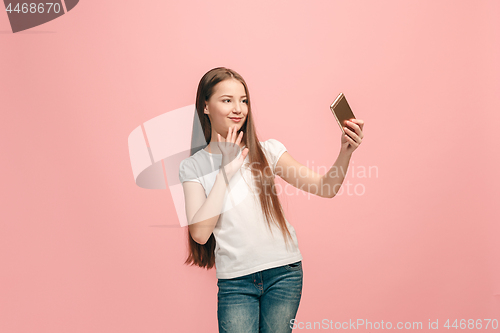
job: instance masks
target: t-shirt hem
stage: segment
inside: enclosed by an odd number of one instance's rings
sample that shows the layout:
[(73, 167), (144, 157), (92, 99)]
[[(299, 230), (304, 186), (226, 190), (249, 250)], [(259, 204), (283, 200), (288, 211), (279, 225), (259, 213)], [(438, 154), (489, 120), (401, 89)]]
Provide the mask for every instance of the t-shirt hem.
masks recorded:
[(298, 255), (288, 258), (264, 264), (258, 266), (243, 270), (235, 272), (227, 273), (222, 273), (216, 272), (216, 278), (221, 279), (229, 279), (239, 277), (250, 274), (260, 271), (277, 267), (293, 263), (299, 261), (304, 260), (300, 252)]

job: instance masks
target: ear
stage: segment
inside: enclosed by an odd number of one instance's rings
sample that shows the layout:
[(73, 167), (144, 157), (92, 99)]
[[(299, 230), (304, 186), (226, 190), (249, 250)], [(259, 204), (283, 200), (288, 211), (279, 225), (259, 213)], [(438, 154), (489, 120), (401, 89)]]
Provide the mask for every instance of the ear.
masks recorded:
[(203, 113), (208, 114), (210, 114), (210, 112), (208, 112), (208, 104), (206, 100), (203, 104), (205, 105), (203, 108)]

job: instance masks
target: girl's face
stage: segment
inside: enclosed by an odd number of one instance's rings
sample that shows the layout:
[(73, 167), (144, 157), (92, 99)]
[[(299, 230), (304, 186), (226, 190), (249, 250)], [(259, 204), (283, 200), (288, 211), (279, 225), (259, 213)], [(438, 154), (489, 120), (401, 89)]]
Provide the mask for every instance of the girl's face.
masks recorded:
[[(235, 79), (231, 78), (220, 82), (214, 87), (214, 92), (210, 98), (205, 104), (204, 114), (208, 114), (212, 127), (212, 132), (215, 130), (215, 141), (217, 133), (218, 133), (226, 139), (229, 128), (236, 126), (236, 130), (240, 130), (247, 118), (248, 110), (247, 98), (243, 84)], [(237, 118), (238, 122), (230, 118)], [(214, 138), (214, 132), (211, 137)]]

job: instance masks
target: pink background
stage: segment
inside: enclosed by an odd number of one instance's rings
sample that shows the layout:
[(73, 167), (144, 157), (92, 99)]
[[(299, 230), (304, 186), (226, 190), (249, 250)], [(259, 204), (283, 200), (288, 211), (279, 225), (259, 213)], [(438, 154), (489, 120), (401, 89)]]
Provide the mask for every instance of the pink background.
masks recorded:
[(425, 332), (429, 321), (439, 320), (439, 331), (447, 319), (500, 319), (499, 170), (500, 1), (224, 1), (174, 2), (81, 1), (71, 12), (41, 26), (12, 35), (6, 13), (0, 14), (1, 172), (4, 180), (0, 200), (0, 332), (217, 332), (215, 271), (183, 265), (187, 254), (186, 229), (179, 227), (169, 190), (146, 190), (134, 184), (126, 138), (135, 127), (160, 114), (194, 103), (197, 85), (202, 75), (212, 67), (227, 66), (242, 74), (249, 86), (261, 141), (276, 137), (296, 160), (315, 168), (332, 166), (339, 151), (341, 133), (328, 107), (340, 91), (344, 92), (357, 117), (365, 121), (365, 139), (350, 161), (352, 170), (375, 165), (379, 174), (364, 178), (349, 173), (346, 181), (364, 188), (364, 195), (341, 195), (329, 200), (298, 193), (282, 197), (288, 221), (295, 227), (303, 256), (304, 290), (296, 321), (304, 323), (326, 319), (338, 322), (361, 319), (373, 322), (423, 322)]

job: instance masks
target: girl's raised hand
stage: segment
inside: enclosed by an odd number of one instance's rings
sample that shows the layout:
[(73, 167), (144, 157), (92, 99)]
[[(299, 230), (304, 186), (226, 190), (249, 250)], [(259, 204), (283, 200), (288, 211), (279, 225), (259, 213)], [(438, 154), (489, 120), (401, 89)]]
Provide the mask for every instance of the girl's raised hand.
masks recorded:
[(217, 144), (222, 153), (222, 162), (221, 167), (224, 167), (226, 174), (229, 178), (232, 177), (241, 166), (248, 153), (249, 149), (245, 147), (242, 152), (239, 158), (236, 158), (240, 149), (239, 145), (243, 136), (242, 130), (238, 135), (236, 130), (236, 126), (229, 128), (227, 137), (224, 139), (218, 132), (217, 137)]
[(344, 152), (351, 155), (353, 151), (358, 148), (361, 143), (364, 136), (363, 132), (364, 120), (352, 118), (344, 124), (344, 130), (346, 134), (342, 134), (341, 141), (341, 152)]

